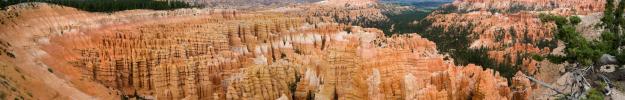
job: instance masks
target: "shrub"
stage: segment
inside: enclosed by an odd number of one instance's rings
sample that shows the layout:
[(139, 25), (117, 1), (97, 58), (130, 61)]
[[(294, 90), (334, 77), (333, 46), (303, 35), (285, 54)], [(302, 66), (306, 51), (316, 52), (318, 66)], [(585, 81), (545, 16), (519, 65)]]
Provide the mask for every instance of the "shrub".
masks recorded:
[(550, 55), (548, 55), (544, 58), (547, 58), (550, 62), (559, 64), (565, 62), (566, 61), (566, 57), (564, 56)]
[(506, 34), (502, 31), (504, 30), (497, 30), (497, 34), (495, 36), (495, 41), (498, 42), (502, 42), (503, 39), (505, 35)]
[(523, 6), (523, 5), (516, 4), (512, 4), (510, 8), (511, 9), (508, 9), (506, 13), (515, 13), (530, 9), (531, 9), (531, 8)]
[(54, 70), (50, 68), (46, 69), (51, 73), (55, 73), (52, 71)]
[(568, 23), (568, 20), (564, 17), (551, 14), (547, 14), (541, 13), (540, 15), (539, 13), (539, 18), (540, 18), (542, 22), (546, 22), (553, 21), (558, 25), (563, 25)]
[(602, 90), (598, 88), (594, 88), (592, 89), (587, 93), (586, 98), (585, 100), (604, 100), (605, 96), (600, 90)]
[(16, 58), (16, 57), (13, 53), (7, 52), (6, 51), (6, 55), (12, 58)]
[(570, 16), (569, 19), (569, 21), (572, 23), (570, 24), (577, 25), (580, 23), (582, 22), (580, 21), (582, 21), (580, 17), (576, 16)]
[(7, 96), (4, 92), (0, 92), (0, 99), (5, 99)]
[(581, 20), (575, 17), (569, 17), (567, 20), (565, 17), (561, 16), (546, 14), (540, 14), (539, 16), (542, 21), (547, 22), (555, 22), (557, 26), (555, 38), (562, 41), (566, 46), (564, 51), (567, 55), (562, 57), (552, 56), (547, 57), (554, 63), (562, 63), (563, 61), (576, 62), (586, 66), (594, 64), (594, 60), (599, 59), (600, 55), (606, 53), (605, 50), (597, 49), (593, 48), (601, 47), (600, 43), (593, 41), (589, 41), (584, 38), (580, 33), (576, 31), (575, 23), (579, 23)]
[(543, 61), (544, 59), (545, 58), (539, 55), (535, 54), (533, 56), (532, 54), (532, 59), (536, 60), (537, 61)]

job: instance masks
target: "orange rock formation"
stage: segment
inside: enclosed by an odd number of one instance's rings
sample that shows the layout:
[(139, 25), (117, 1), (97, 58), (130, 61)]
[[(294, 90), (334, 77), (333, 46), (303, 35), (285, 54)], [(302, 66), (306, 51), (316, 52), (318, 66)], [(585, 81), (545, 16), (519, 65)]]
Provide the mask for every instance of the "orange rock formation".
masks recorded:
[(553, 11), (572, 14), (585, 14), (603, 11), (605, 2), (605, 0), (572, 0), (574, 1), (568, 0), (455, 0), (452, 4), (460, 9), (470, 11), (475, 10), (479, 10), (486, 11), (495, 9), (496, 10), (501, 10), (505, 11), (514, 10), (529, 10), (546, 11), (550, 11), (555, 10)]
[(545, 47), (538, 47), (539, 42), (553, 40), (554, 33), (551, 30), (555, 29), (555, 24), (551, 23), (544, 23), (539, 20), (537, 13), (530, 13), (528, 12), (512, 14), (495, 14), (484, 11), (478, 11), (464, 14), (455, 13), (445, 14), (434, 14), (427, 17), (426, 19), (432, 21), (432, 27), (440, 27), (446, 30), (448, 30), (453, 27), (470, 27), (472, 29), (468, 31), (472, 33), (469, 37), (473, 40), (469, 47), (474, 49), (483, 48), (489, 48), (489, 55), (494, 59), (502, 63), (507, 58), (511, 58), (509, 63), (515, 64), (518, 61), (522, 61), (523, 65), (527, 67), (528, 72), (533, 72), (536, 70), (535, 65), (537, 62), (527, 58), (521, 60), (517, 60), (518, 54), (526, 53), (533, 54), (549, 54), (553, 48)]

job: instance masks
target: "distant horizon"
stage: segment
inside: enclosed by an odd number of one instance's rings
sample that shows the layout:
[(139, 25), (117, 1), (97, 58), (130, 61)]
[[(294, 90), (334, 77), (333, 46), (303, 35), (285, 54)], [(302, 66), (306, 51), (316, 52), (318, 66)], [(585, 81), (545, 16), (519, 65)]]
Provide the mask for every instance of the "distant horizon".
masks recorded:
[(380, 0), (378, 1), (387, 2), (452, 2), (455, 0)]

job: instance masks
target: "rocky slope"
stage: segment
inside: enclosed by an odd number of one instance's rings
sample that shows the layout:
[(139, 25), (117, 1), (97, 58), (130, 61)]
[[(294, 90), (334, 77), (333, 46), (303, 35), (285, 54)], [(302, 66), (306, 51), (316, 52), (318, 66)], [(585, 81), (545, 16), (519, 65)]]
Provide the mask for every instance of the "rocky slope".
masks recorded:
[(461, 10), (468, 11), (496, 11), (507, 12), (530, 11), (555, 11), (570, 14), (586, 14), (604, 10), (605, 0), (576, 0), (570, 1), (572, 0), (456, 0), (451, 4)]
[[(424, 20), (419, 22), (415, 22), (416, 24), (427, 23), (431, 23), (427, 30), (445, 30), (439, 35), (452, 34), (461, 34), (456, 32), (465, 32), (469, 34), (467, 37), (470, 41), (465, 45), (474, 50), (479, 50), (479, 48), (487, 48), (487, 55), (498, 62), (503, 63), (513, 64), (519, 67), (526, 74), (537, 77), (539, 80), (552, 85), (561, 90), (567, 87), (567, 82), (559, 80), (568, 80), (570, 76), (563, 75), (565, 72), (565, 65), (554, 64), (547, 61), (535, 61), (530, 55), (562, 54), (563, 45), (553, 40), (555, 34), (553, 31), (556, 27), (554, 23), (540, 21), (539, 14), (552, 14), (566, 16), (581, 16), (582, 22), (579, 26), (578, 31), (583, 33), (586, 38), (596, 38), (600, 33), (595, 26), (601, 18), (605, 2), (604, 0), (577, 0), (573, 1), (561, 0), (457, 0), (452, 3), (447, 5), (430, 15)], [(533, 99), (556, 99), (553, 95), (558, 94), (551, 90), (543, 88), (530, 91)], [(534, 85), (530, 87), (539, 87), (539, 85)], [(514, 80), (525, 80), (512, 78)], [(517, 81), (520, 84), (525, 82)], [(528, 87), (522, 85), (516, 86)]]
[(544, 55), (552, 52), (557, 46), (557, 42), (552, 40), (554, 33), (551, 31), (555, 28), (555, 24), (541, 22), (539, 18), (539, 14), (546, 13), (561, 15), (586, 15), (600, 13), (603, 11), (605, 0), (584, 0), (570, 1), (548, 0), (457, 0), (452, 3), (444, 6), (443, 9), (436, 11), (420, 23), (431, 23), (428, 30), (443, 30), (447, 31), (460, 29), (469, 33), (469, 47), (473, 49), (488, 48), (488, 55), (492, 58), (499, 62), (510, 63), (516, 65), (523, 65), (522, 69), (529, 73), (535, 73), (538, 62), (529, 58), (533, 54)]
[[(438, 53), (435, 44), (415, 34), (385, 36), (380, 30), (320, 21), (310, 21), (312, 17), (300, 17), (296, 12), (272, 11), (247, 12), (231, 10), (207, 9), (185, 9), (170, 11), (133, 10), (108, 14), (83, 12), (72, 8), (38, 3), (15, 5), (1, 12), (0, 39), (11, 45), (2, 45), (3, 52), (9, 52), (16, 57), (2, 55), (0, 62), (13, 63), (28, 76), (38, 81), (15, 81), (15, 74), (8, 74), (10, 82), (39, 84), (43, 88), (20, 86), (24, 91), (31, 91), (34, 99), (111, 99), (123, 96), (151, 99), (285, 99), (293, 98), (338, 99), (501, 99), (526, 98), (532, 89), (522, 73), (517, 74), (510, 87), (507, 80), (494, 71), (473, 65), (457, 66)], [(22, 95), (30, 92), (9, 92)]]
[(295, 4), (308, 3), (312, 3), (321, 1), (323, 0), (181, 0), (179, 1), (183, 1), (196, 5), (202, 5), (207, 7), (220, 8), (250, 8), (269, 7), (274, 7), (285, 6)]
[(521, 54), (549, 54), (554, 47), (552, 42), (554, 33), (552, 31), (555, 27), (554, 23), (542, 23), (538, 17), (537, 19), (538, 14), (534, 13), (499, 14), (483, 11), (474, 12), (463, 14), (454, 13), (446, 14), (434, 14), (427, 17), (426, 20), (431, 21), (433, 29), (438, 29), (447, 31), (460, 28), (461, 29), (466, 29), (471, 34), (467, 37), (473, 40), (468, 44), (470, 49), (476, 49), (485, 48), (489, 49), (488, 55), (497, 61), (506, 63), (517, 64), (518, 61), (525, 66), (528, 72), (533, 73), (537, 70), (535, 67), (537, 62), (525, 57), (517, 57)]
[(181, 0), (179, 1), (183, 1), (196, 5), (201, 5), (206, 7), (215, 8), (252, 8), (256, 9), (263, 8), (271, 8), (288, 6), (292, 6), (302, 4), (317, 4), (337, 6), (365, 6), (374, 5), (379, 1), (377, 0)]

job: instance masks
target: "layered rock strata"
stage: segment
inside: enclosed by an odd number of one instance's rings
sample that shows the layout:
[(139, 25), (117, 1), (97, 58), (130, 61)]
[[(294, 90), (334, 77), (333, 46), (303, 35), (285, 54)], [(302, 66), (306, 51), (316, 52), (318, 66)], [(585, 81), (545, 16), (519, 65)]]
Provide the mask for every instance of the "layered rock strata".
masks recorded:
[(605, 4), (605, 0), (581, 0), (573, 1), (551, 0), (455, 0), (453, 3), (446, 5), (440, 10), (434, 12), (426, 18), (425, 22), (420, 23), (431, 23), (430, 30), (434, 29), (438, 29), (446, 31), (455, 30), (468, 31), (469, 47), (473, 49), (487, 48), (489, 57), (500, 63), (506, 63), (514, 65), (522, 65), (521, 69), (523, 69), (529, 74), (534, 74), (537, 70), (538, 61), (535, 61), (528, 56), (533, 55), (543, 55), (551, 53), (557, 46), (557, 40), (553, 39), (555, 24), (540, 21), (539, 14), (544, 13), (560, 15), (566, 16), (571, 15), (588, 15), (602, 12)]
[(468, 29), (469, 34), (468, 38), (472, 40), (468, 44), (471, 49), (476, 49), (485, 48), (489, 49), (488, 55), (492, 58), (499, 62), (505, 62), (515, 64), (521, 64), (527, 68), (528, 72), (533, 73), (536, 71), (536, 62), (528, 58), (518, 57), (521, 54), (548, 54), (556, 47), (549, 46), (555, 44), (553, 37), (554, 33), (551, 30), (555, 29), (555, 24), (551, 23), (543, 23), (538, 17), (538, 13), (528, 13), (530, 12), (511, 14), (496, 14), (484, 11), (477, 11), (464, 14), (455, 13), (445, 14), (434, 14), (427, 17), (426, 20), (432, 23), (431, 29), (441, 29), (444, 31), (448, 31), (460, 28), (461, 29)]
[(586, 14), (603, 11), (604, 9), (605, 0), (576, 0), (572, 1), (568, 0), (456, 0), (451, 4), (461, 10), (468, 11), (473, 11), (477, 10), (486, 11), (493, 11), (493, 10), (506, 12), (527, 11), (553, 11), (570, 14)]

